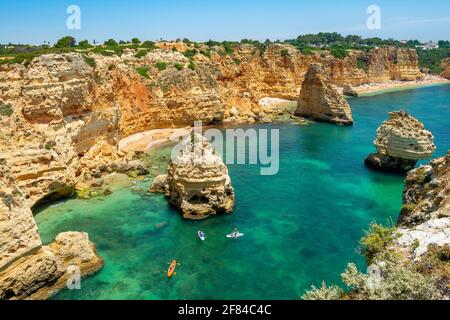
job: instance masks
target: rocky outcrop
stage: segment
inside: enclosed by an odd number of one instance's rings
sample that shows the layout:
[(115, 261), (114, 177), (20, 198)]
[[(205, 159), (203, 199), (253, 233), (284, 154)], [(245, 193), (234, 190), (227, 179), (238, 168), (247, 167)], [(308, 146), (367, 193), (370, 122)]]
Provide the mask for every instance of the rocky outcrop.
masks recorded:
[(376, 48), (372, 50), (368, 56), (365, 57), (369, 59), (367, 75), (369, 79), (369, 82), (383, 82), (391, 80), (410, 81), (421, 79), (423, 76), (420, 71), (419, 66), (419, 59), (416, 50), (405, 48), (383, 47), (385, 48)]
[(413, 261), (418, 271), (430, 277), (435, 283), (436, 291), (447, 301), (450, 297), (450, 291), (448, 285), (450, 277), (450, 151), (446, 156), (433, 160), (429, 164), (409, 172), (406, 181), (403, 198), (403, 208), (398, 221), (398, 236), (392, 249), (401, 254), (408, 261)]
[(441, 64), (442, 71), (441, 76), (447, 79), (450, 79), (450, 58), (446, 58), (448, 59), (444, 59)]
[(433, 160), (429, 164), (409, 172), (407, 178), (403, 198), (404, 205), (399, 220), (399, 225), (414, 226), (433, 219), (450, 218), (450, 151), (447, 156)]
[(168, 183), (168, 175), (160, 175), (154, 178), (151, 186), (149, 192), (154, 193), (167, 193), (168, 197), (170, 194), (170, 189)]
[(42, 245), (34, 219), (30, 208), (24, 198), (21, 190), (15, 185), (15, 181), (10, 172), (10, 169), (4, 161), (0, 160), (0, 271), (4, 270), (15, 261), (27, 255), (32, 254), (40, 249)]
[(234, 205), (234, 192), (228, 172), (227, 168), (221, 158), (215, 151), (207, 140), (199, 134), (193, 133), (190, 138), (186, 139), (170, 163), (167, 177), (161, 176), (155, 179), (153, 185), (152, 190), (166, 192), (169, 198), (170, 203), (178, 208), (185, 219), (200, 220), (222, 213), (228, 214), (232, 212)]
[(65, 281), (70, 275), (69, 268), (78, 267), (82, 276), (97, 271), (103, 264), (102, 259), (96, 255), (94, 245), (89, 242), (87, 234), (73, 233), (62, 234), (58, 236), (55, 242), (49, 246), (43, 246), (30, 208), (22, 193), (15, 185), (15, 181), (5, 161), (0, 161), (0, 300), (7, 299), (44, 299), (57, 290), (65, 286)]
[(302, 87), (298, 103), (298, 107), (295, 113), (298, 116), (311, 118), (315, 120), (345, 125), (352, 125), (353, 121), (351, 109), (348, 103), (334, 85), (332, 85), (322, 66), (318, 64), (312, 64), (309, 69)]
[(378, 153), (369, 155), (365, 162), (367, 166), (379, 170), (398, 172), (406, 172), (414, 168), (418, 160), (430, 158), (436, 149), (436, 147), (433, 142), (434, 138), (431, 132), (427, 131), (422, 123), (403, 111), (390, 113), (390, 119), (384, 122), (377, 131), (377, 137), (374, 143)]
[(97, 254), (94, 245), (90, 242), (87, 234), (75, 232), (67, 232), (59, 235), (51, 245), (41, 247), (38, 251), (33, 254), (25, 256), (15, 261), (6, 270), (0, 270), (0, 300), (35, 299), (39, 300), (46, 299), (59, 290), (71, 283), (71, 279), (78, 281), (77, 277), (88, 275), (97, 271), (102, 267), (103, 261)]
[(314, 288), (303, 297), (307, 299), (323, 300), (450, 300), (450, 294), (449, 282), (450, 276), (450, 150), (447, 155), (432, 161), (427, 165), (409, 172), (406, 181), (403, 198), (404, 205), (397, 226), (382, 226), (374, 223), (361, 241), (361, 247), (369, 265), (367, 273), (359, 272), (355, 264), (350, 264), (342, 275), (342, 279), (348, 290), (342, 290), (336, 286), (328, 287), (324, 284), (321, 288)]

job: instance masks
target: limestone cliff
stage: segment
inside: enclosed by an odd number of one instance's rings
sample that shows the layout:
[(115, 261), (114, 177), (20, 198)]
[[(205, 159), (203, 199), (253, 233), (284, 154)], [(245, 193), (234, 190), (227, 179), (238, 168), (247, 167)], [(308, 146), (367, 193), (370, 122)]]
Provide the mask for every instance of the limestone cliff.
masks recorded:
[(443, 69), (441, 76), (445, 78), (450, 79), (450, 58), (446, 58), (448, 59), (444, 59), (441, 64), (441, 68)]
[(325, 300), (335, 299), (352, 300), (450, 300), (450, 294), (449, 282), (450, 276), (450, 150), (446, 156), (433, 160), (429, 164), (409, 172), (406, 180), (403, 198), (404, 205), (397, 226), (381, 226), (374, 223), (361, 242), (361, 248), (367, 259), (369, 266), (367, 273), (358, 271), (356, 265), (350, 264), (342, 275), (342, 279), (349, 289), (345, 291), (336, 286), (315, 288), (305, 294), (304, 299)]
[[(36, 58), (28, 65), (5, 65), (0, 68), (0, 100), (4, 111), (0, 116), (0, 231), (0, 299), (45, 298), (54, 290), (64, 286), (62, 278), (67, 277), (67, 263), (76, 264), (82, 259), (81, 274), (91, 273), (102, 265), (101, 259), (94, 253), (94, 247), (87, 239), (87, 235), (74, 234), (74, 238), (81, 237), (86, 240), (78, 241), (71, 256), (61, 257), (61, 250), (66, 250), (66, 245), (43, 247), (30, 209), (42, 202), (72, 196), (76, 182), (85, 181), (91, 182), (103, 174), (125, 168), (124, 173), (134, 169), (139, 175), (144, 173), (141, 164), (135, 163), (133, 155), (119, 154), (115, 145), (119, 133), (118, 110), (113, 102), (107, 103), (109, 91), (101, 86), (97, 74), (82, 55), (73, 53), (62, 55), (47, 55)], [(101, 160), (97, 155), (99, 149), (109, 151), (101, 154)]]
[(180, 52), (166, 49), (156, 49), (138, 58), (135, 51), (127, 49), (121, 56), (104, 56), (91, 53), (87, 56), (76, 53), (47, 55), (36, 58), (28, 65), (5, 65), (0, 68), (0, 102), (11, 105), (26, 120), (28, 125), (59, 127), (64, 131), (65, 123), (71, 123), (71, 132), (67, 134), (75, 144), (76, 154), (82, 154), (95, 144), (94, 135), (114, 144), (119, 139), (139, 132), (168, 127), (182, 127), (191, 124), (193, 120), (202, 120), (207, 123), (218, 123), (233, 117), (231, 111), (236, 109), (238, 116), (235, 121), (249, 123), (267, 119), (267, 111), (258, 104), (261, 99), (267, 97), (296, 100), (298, 96), (310, 63), (321, 63), (333, 84), (341, 87), (394, 79), (409, 80), (420, 74), (417, 64), (417, 55), (414, 50), (395, 48), (378, 48), (367, 53), (362, 51), (350, 51), (347, 57), (339, 60), (326, 52), (316, 52), (310, 55), (303, 54), (294, 47), (284, 44), (272, 44), (264, 47), (257, 47), (250, 45), (237, 45), (231, 53), (225, 53), (221, 47), (189, 47), (193, 56), (188, 58)]
[(446, 156), (433, 160), (429, 164), (410, 172), (407, 176), (403, 199), (403, 208), (399, 220), (398, 238), (393, 246), (394, 250), (400, 253), (409, 261), (413, 261), (418, 271), (432, 278), (437, 295), (440, 295), (439, 299), (450, 299), (449, 281), (450, 277), (450, 225), (450, 151)]
[(162, 176), (155, 179), (152, 189), (153, 192), (166, 192), (169, 197), (170, 203), (180, 209), (182, 214), (185, 219), (201, 220), (222, 213), (231, 213), (234, 206), (234, 192), (226, 165), (212, 147), (208, 140), (198, 134), (193, 134), (180, 147), (177, 153), (170, 163), (167, 177)]
[(103, 264), (102, 259), (96, 255), (94, 245), (90, 243), (87, 234), (71, 233), (59, 235), (54, 243), (49, 246), (43, 246), (30, 208), (21, 190), (16, 187), (14, 179), (5, 161), (0, 161), (0, 300), (7, 299), (45, 299), (55, 291), (65, 286), (70, 273), (69, 268), (78, 267), (82, 276), (97, 271)]
[(390, 119), (384, 122), (377, 131), (377, 137), (374, 144), (377, 149), (377, 154), (371, 154), (366, 160), (366, 164), (375, 169), (394, 171), (406, 172), (414, 168), (418, 160), (430, 158), (437, 149), (433, 142), (434, 138), (431, 132), (427, 131), (422, 123), (404, 111), (390, 113)]
[(374, 49), (370, 52), (368, 57), (369, 59), (368, 70), (367, 74), (370, 82), (382, 82), (391, 80), (410, 81), (421, 79), (423, 76), (420, 71), (419, 66), (419, 59), (417, 53), (414, 49), (387, 47), (385, 48), (378, 48)]
[(316, 120), (346, 125), (352, 125), (353, 121), (351, 109), (348, 103), (334, 85), (332, 85), (322, 66), (318, 64), (311, 64), (302, 87), (298, 103), (298, 107), (295, 113), (298, 116), (311, 118)]
[(433, 219), (450, 218), (450, 151), (447, 156), (431, 161), (430, 164), (421, 167), (410, 172), (406, 179), (406, 184), (403, 199), (404, 207), (398, 222), (402, 225), (411, 226), (420, 224)]
[(0, 160), (0, 253), (0, 272), (8, 267), (11, 263), (20, 258), (36, 251), (40, 249), (42, 245), (34, 219), (31, 210), (23, 197), (22, 191), (15, 186), (15, 179), (11, 176), (10, 169), (4, 160)]
[[(51, 248), (41, 246), (30, 208), (46, 201), (71, 196), (75, 191), (75, 185), (82, 186), (98, 185), (102, 175), (115, 171), (131, 174), (145, 174), (146, 170), (136, 159), (136, 155), (121, 153), (117, 148), (118, 141), (133, 134), (153, 129), (190, 126), (197, 119), (209, 124), (225, 122), (250, 123), (257, 121), (270, 121), (270, 112), (258, 104), (263, 97), (297, 99), (310, 63), (322, 63), (332, 83), (341, 86), (361, 84), (376, 80), (405, 78), (414, 73), (415, 54), (396, 49), (366, 52), (353, 51), (345, 59), (337, 59), (323, 51), (306, 56), (290, 45), (274, 44), (264, 47), (238, 45), (231, 54), (220, 47), (210, 48), (202, 45), (198, 48), (184, 44), (166, 44), (141, 56), (133, 50), (126, 50), (119, 56), (74, 53), (45, 55), (35, 58), (28, 64), (1, 64), (0, 69), (0, 164), (2, 168), (1, 204), (0, 227), (2, 231), (0, 246), (0, 265), (1, 281), (11, 281), (7, 274), (14, 263), (14, 270), (26, 270), (30, 264), (37, 268), (27, 279), (16, 281), (30, 284), (25, 288), (2, 293), (3, 297), (20, 298), (30, 296), (43, 285), (61, 278), (60, 265)], [(212, 188), (218, 188), (220, 196), (206, 194), (213, 205), (201, 214), (209, 214), (219, 209), (229, 212), (232, 207), (232, 188), (224, 177), (225, 168), (217, 164), (216, 173), (224, 174), (221, 181)], [(187, 212), (196, 212), (196, 203), (204, 200), (200, 194)], [(367, 73), (358, 62), (362, 59), (367, 63)], [(190, 57), (182, 53), (192, 49), (194, 55)], [(180, 199), (189, 201), (189, 193), (185, 193)], [(387, 55), (397, 56), (392, 61)], [(10, 274), (22, 274), (18, 271)]]

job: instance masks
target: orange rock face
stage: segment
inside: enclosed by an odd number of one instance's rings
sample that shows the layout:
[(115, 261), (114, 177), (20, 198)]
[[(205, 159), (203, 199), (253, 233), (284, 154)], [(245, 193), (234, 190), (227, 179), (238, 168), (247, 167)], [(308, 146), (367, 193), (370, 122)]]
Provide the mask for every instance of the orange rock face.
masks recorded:
[[(4, 65), (0, 67), (0, 103), (11, 109), (12, 116), (0, 116), (0, 152), (11, 167), (11, 171), (21, 188), (27, 191), (32, 205), (50, 193), (59, 194), (71, 193), (68, 187), (80, 171), (80, 158), (101, 140), (115, 146), (120, 139), (137, 133), (154, 129), (182, 127), (190, 126), (196, 119), (208, 124), (216, 124), (227, 120), (239, 123), (250, 123), (268, 120), (267, 112), (258, 102), (265, 97), (297, 100), (309, 67), (312, 63), (321, 63), (327, 76), (326, 81), (338, 86), (357, 85), (373, 81), (382, 81), (396, 79), (411, 79), (420, 76), (417, 65), (417, 55), (414, 50), (390, 48), (375, 49), (368, 53), (360, 51), (351, 51), (345, 59), (338, 59), (325, 52), (317, 52), (307, 56), (291, 46), (283, 44), (274, 44), (261, 48), (250, 45), (238, 45), (230, 53), (219, 47), (209, 48), (203, 45), (198, 48), (188, 47), (197, 53), (189, 58), (179, 52), (188, 45), (182, 43), (178, 51), (155, 49), (141, 57), (136, 57), (136, 51), (126, 49), (122, 56), (106, 56), (89, 54), (96, 64), (88, 64), (84, 56), (77, 53), (47, 55), (36, 58), (28, 65)], [(305, 89), (304, 96), (314, 96)]]
[(311, 64), (304, 81), (298, 102), (298, 107), (295, 114), (299, 116), (311, 118), (315, 120), (338, 124), (349, 125), (353, 124), (352, 112), (350, 106), (343, 96), (331, 82), (322, 65), (318, 64)]
[(368, 69), (368, 73), (369, 82), (382, 82), (391, 80), (410, 81), (421, 79), (423, 77), (418, 66), (418, 57), (417, 52), (413, 49), (408, 49), (404, 48), (400, 49), (391, 47), (381, 48), (374, 49), (369, 53), (370, 57), (370, 63)]
[(449, 58), (442, 60), (441, 66), (443, 70), (441, 75), (445, 78), (450, 79), (450, 58)]

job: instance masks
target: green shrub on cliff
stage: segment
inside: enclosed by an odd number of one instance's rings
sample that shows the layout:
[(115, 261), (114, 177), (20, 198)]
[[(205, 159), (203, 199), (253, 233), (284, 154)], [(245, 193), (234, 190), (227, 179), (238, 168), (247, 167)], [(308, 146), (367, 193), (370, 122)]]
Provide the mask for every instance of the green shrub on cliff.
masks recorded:
[(70, 36), (66, 36), (58, 40), (56, 44), (53, 46), (56, 48), (65, 48), (74, 47), (76, 43), (76, 39), (75, 38)]
[(416, 271), (409, 265), (405, 265), (398, 259), (391, 256), (376, 267), (377, 272), (371, 274), (367, 274), (359, 272), (355, 264), (350, 264), (342, 275), (342, 279), (347, 288), (347, 292), (336, 286), (326, 287), (325, 285), (318, 289), (314, 287), (303, 295), (301, 299), (310, 300), (338, 300), (342, 299), (359, 300), (428, 300), (435, 299), (437, 294), (435, 290), (435, 279), (432, 277), (428, 277)]
[(315, 286), (312, 286), (311, 290), (306, 292), (301, 299), (311, 301), (311, 300), (318, 301), (316, 300), (323, 301), (330, 301), (339, 300), (343, 299), (343, 298), (345, 294), (343, 289), (335, 285), (329, 287), (328, 288), (324, 282), (320, 288), (316, 288)]
[(6, 59), (0, 60), (0, 65), (5, 64), (23, 64), (27, 65), (36, 57), (40, 55), (40, 53), (37, 53), (33, 52), (31, 53), (24, 53), (16, 54), (13, 56), (9, 57)]
[(330, 54), (334, 56), (335, 58), (340, 59), (344, 59), (348, 54), (347, 50), (342, 46), (332, 46), (330, 50)]
[(149, 74), (148, 76), (149, 68), (147, 67), (139, 67), (137, 68), (136, 69), (137, 73), (138, 72), (140, 76), (144, 78), (149, 79)]
[(401, 212), (401, 216), (409, 216), (416, 208), (417, 206), (418, 205), (410, 203), (412, 204), (404, 204), (402, 207)]
[(368, 62), (362, 58), (358, 57), (357, 60), (357, 67), (360, 69), (365, 70), (363, 71), (367, 72), (369, 67), (368, 66)]
[(282, 49), (280, 53), (282, 57), (288, 57), (290, 56), (289, 52), (290, 51), (286, 49)]
[(198, 50), (194, 49), (190, 50), (188, 50), (183, 53), (185, 57), (190, 58), (188, 59), (192, 59), (198, 52)]
[(93, 68), (97, 67), (96, 66), (96, 62), (94, 58), (86, 56), (84, 56), (84, 59), (87, 64)]
[(88, 40), (83, 40), (78, 43), (78, 47), (82, 49), (88, 49), (93, 47), (93, 46), (89, 44)]
[(145, 57), (149, 51), (147, 50), (139, 50), (135, 55), (135, 57), (139, 59)]
[(200, 50), (200, 54), (201, 54), (207, 57), (207, 58), (211, 58), (211, 50)]
[(373, 263), (379, 255), (385, 252), (398, 236), (397, 232), (395, 227), (387, 227), (374, 223), (372, 223), (368, 231), (366, 231), (365, 235), (360, 241), (362, 253), (366, 258), (369, 265)]
[(188, 68), (193, 71), (195, 71), (196, 67), (196, 63), (195, 65), (194, 61), (190, 60), (190, 63), (188, 64)]
[(163, 71), (167, 69), (167, 63), (165, 62), (159, 61), (161, 62), (157, 62), (155, 65), (155, 66), (159, 71)]
[(314, 52), (313, 48), (312, 48), (308, 46), (305, 46), (301, 45), (303, 46), (298, 46), (297, 48), (302, 54), (307, 55), (312, 55)]
[(422, 68), (426, 68), (430, 69), (430, 72), (434, 74), (439, 74), (442, 72), (441, 63), (442, 60), (450, 57), (450, 48), (446, 47), (441, 48), (429, 50), (417, 49), (417, 53), (419, 57), (419, 66)]
[(110, 39), (106, 41), (105, 40), (104, 45), (111, 47), (117, 46), (118, 45), (117, 41), (114, 40), (114, 39)]
[(11, 105), (0, 102), (0, 116), (9, 117), (13, 114), (13, 110), (11, 106)]
[(149, 49), (151, 49), (151, 50), (156, 48), (155, 43), (151, 41), (146, 41), (142, 43), (141, 46), (141, 47)]
[(174, 66), (176, 69), (180, 71), (181, 70), (184, 68), (184, 65), (179, 63), (175, 63)]

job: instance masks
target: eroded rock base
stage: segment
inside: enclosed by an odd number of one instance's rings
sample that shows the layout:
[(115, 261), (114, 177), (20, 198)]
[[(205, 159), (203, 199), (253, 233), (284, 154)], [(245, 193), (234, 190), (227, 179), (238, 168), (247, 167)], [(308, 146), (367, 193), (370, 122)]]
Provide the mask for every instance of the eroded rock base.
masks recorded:
[(414, 168), (417, 164), (417, 160), (412, 160), (377, 154), (379, 153), (373, 153), (368, 156), (365, 161), (365, 164), (369, 167), (375, 170), (387, 172), (398, 173), (406, 173)]

